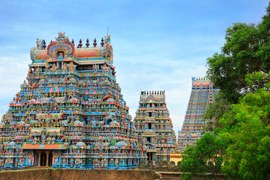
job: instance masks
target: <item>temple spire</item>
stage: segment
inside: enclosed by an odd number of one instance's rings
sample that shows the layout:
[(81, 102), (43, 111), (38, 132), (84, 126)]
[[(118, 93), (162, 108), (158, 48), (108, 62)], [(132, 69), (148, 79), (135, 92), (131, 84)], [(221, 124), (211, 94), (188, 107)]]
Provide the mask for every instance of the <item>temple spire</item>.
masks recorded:
[(101, 42), (102, 43), (100, 43), (103, 48), (104, 44), (104, 39), (102, 37)]
[(42, 42), (42, 48), (45, 49), (46, 49), (46, 41), (44, 39)]
[(81, 48), (82, 46), (82, 40), (80, 38), (78, 46), (77, 47), (77, 48)]
[(94, 41), (93, 46), (96, 47), (97, 45), (96, 38), (94, 38)]
[(86, 44), (87, 49), (88, 48), (90, 44), (89, 41), (89, 39), (87, 37)]

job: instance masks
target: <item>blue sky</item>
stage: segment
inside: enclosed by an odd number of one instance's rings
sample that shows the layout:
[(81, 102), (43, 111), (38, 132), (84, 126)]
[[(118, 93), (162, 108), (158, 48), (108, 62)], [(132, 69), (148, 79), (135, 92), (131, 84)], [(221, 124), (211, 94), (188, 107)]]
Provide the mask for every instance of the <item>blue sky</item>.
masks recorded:
[(122, 89), (122, 93), (130, 108), (130, 112), (133, 117), (138, 106), (140, 91), (145, 90), (166, 90), (167, 103), (176, 132), (181, 129), (191, 90), (191, 76), (205, 76), (206, 70), (206, 59), (216, 52), (220, 52), (220, 48), (224, 43), (225, 30), (235, 22), (258, 23), (265, 12), (268, 0), (166, 0), (144, 1), (140, 0), (90, 1), (65, 1), (61, 0), (47, 1), (13, 0), (1, 2), (0, 11), (0, 117), (8, 110), (8, 104), (19, 90), (21, 84), (26, 77), (28, 66), (31, 62), (29, 52), (35, 44), (37, 38), (45, 39), (47, 44), (56, 37), (58, 32), (62, 31), (77, 43), (81, 37), (84, 42), (88, 37), (91, 41), (95, 38), (99, 39), (106, 35), (108, 26), (114, 50), (114, 63), (117, 73), (117, 80)]

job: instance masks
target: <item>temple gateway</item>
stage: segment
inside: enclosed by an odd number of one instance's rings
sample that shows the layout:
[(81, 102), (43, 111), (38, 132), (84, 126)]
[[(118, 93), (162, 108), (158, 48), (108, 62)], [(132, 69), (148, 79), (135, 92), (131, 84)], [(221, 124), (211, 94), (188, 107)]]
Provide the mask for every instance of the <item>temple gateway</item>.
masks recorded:
[[(177, 149), (179, 152), (183, 152), (188, 146), (193, 146), (197, 141), (197, 140), (201, 138), (205, 130), (205, 128), (207, 123), (208, 122), (203, 119), (203, 115), (205, 114), (207, 108), (210, 104), (214, 102), (214, 97), (218, 94), (219, 90), (219, 89), (214, 87), (213, 83), (208, 79), (205, 77), (193, 77), (192, 80), (192, 86), (191, 93), (186, 113), (185, 117), (181, 131), (178, 132), (178, 145)], [(207, 121), (211, 122), (210, 120)]]
[(134, 121), (136, 128), (135, 132), (138, 132), (139, 137), (143, 138), (147, 148), (147, 159), (149, 165), (157, 166), (161, 163), (166, 162), (170, 162), (170, 154), (175, 152), (176, 148), (176, 138), (172, 123), (166, 103), (165, 98), (165, 91), (142, 91), (140, 97), (139, 105)]
[(36, 47), (32, 48), (30, 53), (32, 62), (29, 66), (29, 70), (26, 79), (21, 86), (21, 88), (9, 105), (9, 109), (0, 122), (0, 168), (16, 167), (21, 168), (32, 166), (51, 166), (57, 168), (88, 168), (111, 169), (132, 169), (145, 162), (146, 158), (146, 147), (135, 131), (135, 127), (131, 120), (129, 113), (129, 109), (124, 100), (118, 83), (116, 83), (115, 68), (113, 65), (113, 51), (109, 35), (105, 38), (101, 40), (99, 47), (95, 38), (92, 46), (87, 38), (85, 47), (80, 40), (76, 48), (74, 42), (70, 41), (64, 33), (59, 33), (55, 41), (51, 41), (47, 47), (45, 40), (37, 40)]

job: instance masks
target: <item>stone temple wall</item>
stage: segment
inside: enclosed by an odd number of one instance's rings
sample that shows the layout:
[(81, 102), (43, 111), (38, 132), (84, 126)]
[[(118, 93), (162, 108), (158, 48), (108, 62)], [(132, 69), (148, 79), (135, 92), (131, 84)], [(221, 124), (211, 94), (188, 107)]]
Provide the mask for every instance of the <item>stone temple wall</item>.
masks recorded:
[(119, 180), (124, 179), (133, 180), (149, 180), (154, 179), (154, 171), (148, 170), (109, 170), (80, 170), (56, 169), (58, 170), (50, 169), (38, 169), (36, 170), (32, 170), (12, 171), (14, 172), (8, 171), (4, 172), (4, 171), (0, 172), (0, 180), (25, 180), (23, 179), (32, 180), (49, 180), (47, 179), (56, 180), (67, 180), (83, 179), (87, 179), (114, 180)]

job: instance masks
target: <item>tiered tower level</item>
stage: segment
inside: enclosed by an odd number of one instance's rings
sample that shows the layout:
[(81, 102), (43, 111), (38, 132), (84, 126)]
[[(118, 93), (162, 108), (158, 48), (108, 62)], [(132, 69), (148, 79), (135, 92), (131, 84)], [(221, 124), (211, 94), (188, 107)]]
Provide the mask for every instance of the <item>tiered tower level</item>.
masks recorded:
[(0, 168), (16, 167), (21, 168), (31, 166), (50, 166), (58, 168), (82, 168), (117, 169), (129, 169), (134, 168), (146, 159), (146, 148), (138, 137), (134, 130), (135, 128), (131, 120), (126, 103), (123, 99), (119, 85), (116, 83), (115, 68), (113, 65), (113, 51), (109, 36), (102, 40), (99, 47), (95, 38), (92, 47), (87, 39), (84, 48), (81, 39), (76, 49), (73, 39), (71, 43), (64, 33), (59, 33), (55, 41), (51, 41), (47, 48), (44, 40), (37, 40), (37, 46), (31, 49), (31, 56), (32, 62), (29, 68), (27, 79), (21, 86), (21, 90), (16, 95), (10, 104), (8, 112), (2, 117), (2, 121), (0, 125)]
[(219, 89), (213, 87), (213, 83), (208, 79), (204, 77), (200, 78), (197, 78), (193, 77), (192, 80), (192, 89), (185, 117), (183, 124), (182, 129), (178, 134), (178, 151), (183, 152), (187, 146), (191, 146), (196, 143), (197, 140), (202, 136), (204, 128), (206, 123), (203, 119), (203, 116), (209, 104), (213, 102), (214, 101), (214, 97), (219, 91)]
[(155, 163), (165, 161), (170, 162), (170, 153), (173, 153), (175, 150), (176, 144), (176, 139), (175, 134), (173, 130), (173, 125), (171, 120), (169, 116), (169, 112), (166, 105), (165, 98), (165, 91), (142, 91), (140, 96), (139, 107), (136, 113), (136, 116), (134, 120), (134, 123), (139, 136), (143, 138), (147, 147), (147, 153), (148, 161), (153, 163), (155, 166)]

